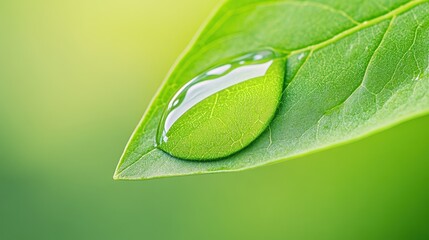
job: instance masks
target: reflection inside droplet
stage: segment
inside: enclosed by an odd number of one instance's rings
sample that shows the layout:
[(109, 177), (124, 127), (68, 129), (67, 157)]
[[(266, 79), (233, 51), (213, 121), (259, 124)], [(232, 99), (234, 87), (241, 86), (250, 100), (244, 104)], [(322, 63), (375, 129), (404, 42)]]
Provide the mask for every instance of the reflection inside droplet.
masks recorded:
[(227, 64), (221, 65), (210, 69), (192, 79), (176, 93), (170, 102), (166, 110), (163, 114), (161, 122), (159, 127), (157, 139), (157, 144), (168, 141), (168, 132), (177, 120), (190, 109), (203, 100), (219, 92), (237, 84), (265, 75), (275, 59), (280, 57), (280, 55), (270, 50), (265, 50), (259, 52), (247, 54), (228, 62)]

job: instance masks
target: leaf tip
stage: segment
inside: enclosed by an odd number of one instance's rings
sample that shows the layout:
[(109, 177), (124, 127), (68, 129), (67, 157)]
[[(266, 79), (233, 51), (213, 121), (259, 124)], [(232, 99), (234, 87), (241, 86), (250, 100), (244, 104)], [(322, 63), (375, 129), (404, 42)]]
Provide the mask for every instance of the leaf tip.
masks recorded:
[(119, 173), (118, 169), (116, 169), (113, 175), (113, 180), (122, 180), (123, 179), (120, 175), (120, 171)]

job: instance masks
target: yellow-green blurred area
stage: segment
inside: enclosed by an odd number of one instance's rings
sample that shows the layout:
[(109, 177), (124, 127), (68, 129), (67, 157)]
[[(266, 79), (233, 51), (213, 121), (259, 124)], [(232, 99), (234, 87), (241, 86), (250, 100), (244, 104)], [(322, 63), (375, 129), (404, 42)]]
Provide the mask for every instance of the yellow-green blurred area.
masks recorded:
[(429, 117), (419, 118), (358, 142), (291, 161), (240, 173), (175, 178), (137, 182), (114, 182), (112, 175), (122, 151), (130, 135), (170, 67), (185, 47), (203, 21), (217, 4), (218, 0), (124, 0), (120, 1), (102, 0), (1, 0), (0, 6), (0, 239), (298, 239), (402, 239), (406, 240), (429, 239)]

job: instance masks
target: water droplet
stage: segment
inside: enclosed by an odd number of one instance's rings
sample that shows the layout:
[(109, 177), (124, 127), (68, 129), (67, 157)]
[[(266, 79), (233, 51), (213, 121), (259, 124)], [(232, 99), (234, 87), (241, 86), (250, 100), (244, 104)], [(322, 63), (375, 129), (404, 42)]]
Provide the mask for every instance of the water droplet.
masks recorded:
[(247, 146), (252, 142), (265, 130), (275, 113), (282, 93), (285, 67), (285, 56), (270, 50), (263, 50), (238, 57), (218, 66), (209, 69), (191, 80), (186, 84), (174, 95), (163, 114), (160, 124), (157, 137), (157, 147), (175, 157), (190, 160), (215, 160), (234, 154)]

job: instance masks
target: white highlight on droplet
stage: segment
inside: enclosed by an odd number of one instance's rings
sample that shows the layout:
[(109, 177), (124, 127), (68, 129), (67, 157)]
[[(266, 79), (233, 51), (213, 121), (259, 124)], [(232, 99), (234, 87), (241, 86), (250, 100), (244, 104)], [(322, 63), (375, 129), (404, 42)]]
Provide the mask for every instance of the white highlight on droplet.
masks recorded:
[[(168, 132), (172, 126), (180, 117), (197, 104), (207, 98), (221, 91), (239, 83), (259, 77), (266, 75), (267, 71), (274, 61), (270, 61), (265, 63), (239, 67), (224, 75), (213, 80), (210, 80), (194, 83), (200, 79), (195, 78), (178, 91), (178, 92), (174, 98), (177, 98), (186, 91), (185, 97), (182, 100), (180, 106), (172, 110), (167, 116), (164, 127), (164, 133)], [(220, 75), (229, 69), (232, 65), (228, 64), (209, 71), (207, 75)], [(256, 55), (262, 57), (262, 55)]]

